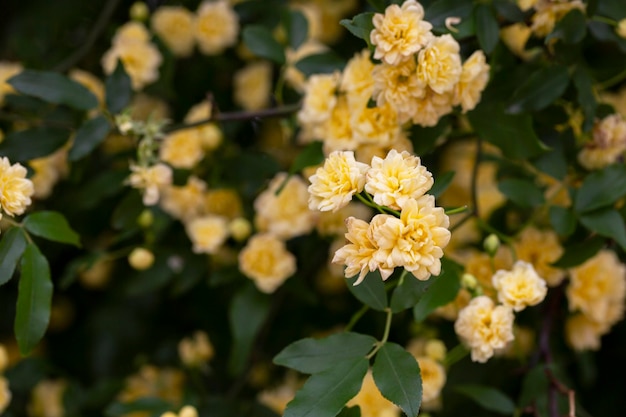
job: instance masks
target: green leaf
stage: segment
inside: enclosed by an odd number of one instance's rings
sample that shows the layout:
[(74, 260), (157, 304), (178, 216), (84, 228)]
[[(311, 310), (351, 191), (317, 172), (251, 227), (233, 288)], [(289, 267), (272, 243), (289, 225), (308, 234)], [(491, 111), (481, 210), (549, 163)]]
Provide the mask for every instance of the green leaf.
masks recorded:
[(53, 241), (70, 244), (75, 246), (80, 247), (80, 236), (71, 228), (66, 219), (61, 213), (53, 211), (38, 211), (27, 216), (24, 220), (23, 225), (30, 233)]
[(541, 395), (546, 393), (548, 391), (549, 383), (545, 370), (545, 366), (539, 365), (529, 371), (525, 376), (523, 380), (521, 390), (518, 401), (518, 405), (520, 408), (524, 408), (529, 405)]
[(596, 110), (598, 106), (593, 86), (594, 82), (594, 79), (588, 70), (580, 66), (577, 66), (572, 75), (572, 80), (577, 90), (577, 96), (578, 102), (582, 109), (585, 119), (583, 126), (583, 131), (588, 131), (593, 127)]
[(248, 25), (243, 30), (242, 35), (244, 43), (254, 55), (271, 60), (281, 65), (285, 63), (285, 53), (283, 48), (273, 37), (271, 31), (264, 26), (260, 25)]
[(294, 399), (288, 404), (283, 417), (334, 417), (344, 408), (345, 404), (359, 392), (364, 377), (367, 372), (369, 363), (367, 358), (363, 357), (344, 361), (336, 364), (332, 367), (311, 376), (304, 385), (296, 394)]
[(296, 50), (307, 40), (309, 28), (308, 21), (303, 13), (297, 10), (289, 10), (289, 24), (287, 28), (289, 35), (289, 41), (290, 47), (294, 50)]
[(140, 194), (135, 190), (129, 190), (127, 194), (122, 199), (115, 208), (112, 213), (111, 224), (115, 229), (120, 230), (124, 229), (128, 230), (136, 226), (137, 226), (137, 219), (145, 207), (144, 206)]
[(498, 183), (498, 188), (505, 196), (516, 204), (521, 207), (537, 207), (545, 203), (545, 199), (541, 190), (532, 182), (527, 180), (515, 178), (511, 178), (503, 180)]
[(6, 81), (17, 90), (21, 93), (39, 98), (47, 102), (58, 104), (64, 104), (70, 107), (80, 110), (88, 110), (98, 106), (97, 98), (84, 86), (59, 73), (53, 72), (30, 70), (25, 70)]
[(77, 131), (71, 148), (68, 156), (71, 161), (75, 161), (85, 156), (94, 150), (98, 145), (104, 141), (111, 129), (111, 127), (108, 121), (104, 116), (100, 115), (86, 121)]
[(553, 39), (559, 39), (568, 44), (574, 44), (583, 40), (586, 34), (586, 18), (582, 11), (578, 9), (573, 9), (557, 22), (552, 32), (546, 36), (545, 41), (547, 43)]
[(432, 195), (436, 198), (440, 196), (447, 189), (451, 183), (456, 173), (456, 172), (452, 171), (448, 171), (436, 177), (433, 185), (431, 189), (428, 193)]
[(494, 11), (490, 5), (478, 3), (474, 9), (474, 13), (476, 33), (480, 47), (488, 54), (492, 53), (499, 40), (500, 35), (499, 32), (499, 26)]
[(132, 95), (132, 87), (130, 78), (126, 72), (123, 64), (121, 60), (118, 60), (116, 67), (113, 73), (110, 74), (105, 81), (106, 102), (106, 106), (110, 113), (114, 115), (122, 111), (130, 102)]
[(163, 399), (154, 397), (144, 397), (133, 401), (121, 403), (122, 402), (116, 402), (107, 407), (104, 413), (107, 417), (119, 417), (138, 412), (149, 413), (150, 417), (154, 415), (159, 416), (164, 413), (171, 410), (173, 406), (171, 403)]
[(234, 296), (229, 309), (229, 321), (233, 339), (229, 367), (232, 374), (239, 374), (244, 370), (247, 364), (249, 355), (253, 347), (256, 337), (268, 315), (271, 304), (271, 297), (266, 294), (262, 294), (251, 284), (244, 287)]
[(455, 386), (456, 391), (468, 397), (486, 409), (492, 411), (502, 414), (512, 415), (515, 411), (515, 405), (510, 398), (500, 391), (494, 388), (486, 386), (471, 384)]
[(29, 243), (24, 252), (21, 262), (21, 274), (18, 289), (18, 294), (14, 327), (16, 337), (20, 352), (24, 356), (29, 354), (45, 334), (49, 321), (53, 288), (48, 261), (41, 253), (35, 244)]
[(525, 159), (542, 153), (548, 149), (539, 139), (533, 129), (533, 118), (529, 115), (516, 115), (506, 114), (502, 105), (495, 103), (487, 104), (487, 102), (482, 102), (472, 111), (468, 113), (468, 117), (478, 136), (487, 141), (500, 148), (506, 157), (517, 159)]
[(428, 281), (429, 285), (428, 288), (415, 306), (413, 310), (414, 319), (418, 322), (422, 321), (433, 311), (437, 308), (446, 304), (454, 300), (460, 288), (460, 281), (461, 267), (454, 262), (444, 258), (442, 261), (442, 273), (438, 276), (431, 276)]
[(568, 86), (570, 81), (567, 67), (561, 65), (549, 66), (551, 67), (542, 68), (531, 74), (529, 78), (515, 91), (511, 102), (507, 108), (507, 112), (513, 114), (542, 110), (550, 105), (564, 93)]
[(26, 247), (27, 243), (23, 230), (18, 227), (12, 227), (1, 236), (0, 245), (0, 285), (3, 285), (11, 279), (15, 271), (16, 266)]
[(386, 8), (387, 4), (386, 0), (367, 0), (367, 3), (372, 7), (378, 12), (384, 12), (385, 8)]
[(603, 236), (614, 239), (620, 246), (624, 250), (626, 250), (626, 225), (623, 219), (617, 211), (612, 209), (604, 209), (584, 214), (580, 217), (580, 221), (586, 228)]
[(335, 71), (342, 70), (345, 65), (345, 61), (334, 52), (325, 52), (323, 53), (315, 54), (306, 56), (296, 62), (295, 67), (308, 77), (313, 74), (331, 73)]
[(323, 151), (323, 142), (319, 141), (315, 141), (311, 143), (298, 154), (293, 163), (289, 171), (292, 175), (304, 169), (305, 168), (318, 165), (324, 162), (325, 157)]
[(357, 404), (356, 406), (348, 407), (344, 407), (341, 412), (336, 416), (340, 417), (361, 417), (361, 412), (360, 408)]
[(63, 146), (69, 138), (70, 134), (69, 130), (47, 127), (37, 127), (8, 133), (0, 145), (0, 154), (7, 157), (13, 162), (26, 162), (30, 160), (46, 156), (52, 153)]
[(613, 164), (601, 170), (595, 171), (587, 176), (584, 180), (582, 186), (577, 190), (574, 202), (574, 208), (576, 212), (583, 213), (607, 206), (612, 205), (626, 194), (626, 166), (623, 164)]
[(365, 357), (372, 349), (377, 340), (371, 336), (350, 332), (343, 333), (335, 334), (321, 339), (307, 338), (299, 340), (291, 344), (282, 350), (279, 354), (275, 356), (273, 362), (278, 365), (291, 368), (306, 374), (311, 374), (323, 371), (334, 366), (338, 363), (351, 359), (361, 357)]
[(362, 282), (357, 285), (352, 285), (357, 281), (358, 276), (347, 279), (349, 289), (356, 298), (373, 309), (379, 311), (384, 311), (388, 306), (388, 301), (383, 280), (378, 270), (367, 274)]
[(576, 217), (572, 210), (564, 207), (556, 206), (550, 206), (549, 211), (550, 223), (557, 233), (562, 236), (568, 236), (572, 234), (575, 230), (577, 222)]
[(402, 279), (402, 281), (393, 291), (390, 305), (392, 312), (396, 313), (415, 306), (419, 300), (423, 295), (430, 285), (429, 281), (422, 281), (415, 278), (408, 272)]
[(599, 236), (595, 236), (591, 238), (583, 241), (578, 241), (572, 245), (566, 246), (563, 253), (560, 258), (551, 265), (558, 268), (569, 268), (577, 266), (594, 256), (597, 252), (605, 246), (605, 238)]
[(340, 21), (340, 24), (345, 27), (355, 36), (366, 41), (368, 47), (371, 47), (370, 34), (374, 27), (372, 19), (375, 13), (371, 12), (366, 12), (357, 15), (351, 19), (344, 19)]
[(386, 342), (376, 354), (376, 358), (372, 370), (373, 376), (375, 383), (382, 395), (390, 401), (399, 406), (408, 417), (417, 417), (422, 399), (422, 383), (419, 365), (416, 359), (402, 347), (394, 343)]
[(172, 256), (179, 256), (178, 254), (167, 251), (158, 250), (154, 250), (155, 259), (154, 263), (150, 268), (130, 274), (125, 282), (124, 291), (126, 295), (133, 296), (140, 295), (159, 290), (169, 283), (173, 278), (175, 274), (174, 270), (170, 267), (167, 261)]

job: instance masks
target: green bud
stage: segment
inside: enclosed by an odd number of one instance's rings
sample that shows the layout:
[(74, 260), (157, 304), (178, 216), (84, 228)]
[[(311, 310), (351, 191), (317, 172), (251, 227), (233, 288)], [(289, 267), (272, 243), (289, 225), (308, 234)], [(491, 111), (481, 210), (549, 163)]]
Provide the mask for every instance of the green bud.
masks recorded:
[(500, 245), (500, 241), (497, 235), (493, 234), (491, 234), (483, 241), (483, 246), (485, 250), (490, 257), (494, 257)]

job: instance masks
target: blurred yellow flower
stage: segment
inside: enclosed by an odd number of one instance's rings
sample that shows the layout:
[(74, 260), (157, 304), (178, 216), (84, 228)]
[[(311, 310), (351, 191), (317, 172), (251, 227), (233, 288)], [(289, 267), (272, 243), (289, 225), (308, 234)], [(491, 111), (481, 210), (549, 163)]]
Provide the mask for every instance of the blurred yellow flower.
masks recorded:
[(8, 380), (4, 376), (0, 376), (0, 415), (4, 412), (10, 403), (12, 398), (12, 394), (10, 390)]
[(312, 75), (306, 82), (303, 101), (301, 110), (297, 114), (298, 121), (302, 124), (302, 128), (310, 133), (304, 135), (308, 139), (321, 139), (324, 137), (323, 132), (324, 123), (330, 118), (331, 113), (337, 102), (336, 92), (339, 80), (339, 73), (327, 74)]
[(42, 380), (36, 384), (31, 393), (31, 398), (28, 407), (29, 415), (33, 417), (62, 417), (66, 414), (63, 402), (63, 396), (67, 387), (67, 383), (62, 380)]
[(253, 111), (268, 107), (272, 93), (272, 65), (266, 61), (258, 61), (249, 64), (235, 73), (233, 81), (234, 85), (234, 101), (244, 109)]
[(172, 169), (168, 166), (162, 163), (158, 163), (148, 167), (136, 165), (131, 165), (131, 174), (128, 179), (128, 182), (131, 187), (139, 189), (143, 192), (143, 204), (147, 206), (154, 205), (159, 201), (160, 195), (164, 188), (172, 184)]
[(16, 75), (21, 72), (23, 68), (21, 63), (5, 61), (0, 61), (0, 107), (4, 102), (4, 97), (8, 94), (14, 93), (15, 91), (11, 85), (5, 82), (10, 78)]
[(184, 186), (176, 186), (172, 185), (164, 187), (160, 203), (161, 208), (167, 213), (176, 219), (186, 222), (205, 213), (205, 207), (203, 197), (207, 187), (205, 182), (194, 176), (190, 176)]
[(625, 19), (621, 19), (618, 23), (616, 27), (616, 32), (619, 37), (626, 39), (626, 17)]
[(193, 51), (195, 39), (194, 38), (194, 14), (184, 7), (180, 6), (160, 6), (154, 13), (151, 18), (151, 26), (153, 30), (176, 56), (185, 57), (191, 55)]
[(374, 381), (371, 370), (366, 374), (358, 394), (345, 404), (349, 407), (357, 406), (360, 407), (361, 415), (363, 417), (399, 417), (401, 414), (401, 410), (394, 404), (382, 396)]
[(153, 253), (149, 250), (141, 247), (137, 247), (130, 253), (128, 257), (128, 261), (132, 268), (139, 270), (145, 270), (149, 268), (153, 265), (155, 257)]
[(539, 230), (534, 227), (527, 227), (518, 235), (514, 243), (515, 251), (518, 259), (524, 261), (531, 263), (539, 276), (543, 278), (549, 286), (554, 287), (561, 283), (565, 275), (565, 271), (551, 266), (552, 263), (559, 259), (563, 252), (563, 249), (554, 230)]
[(531, 51), (525, 49), (527, 43), (532, 33), (532, 29), (522, 22), (518, 22), (500, 29), (500, 37), (505, 45), (506, 45), (513, 54), (519, 57), (523, 60), (529, 60), (533, 54)]
[(565, 339), (568, 345), (573, 349), (577, 351), (592, 350), (599, 350), (601, 346), (601, 336), (605, 334), (608, 330), (607, 326), (592, 319), (584, 314), (579, 313), (567, 318), (565, 325)]
[(11, 164), (7, 157), (0, 157), (0, 210), (0, 219), (3, 212), (11, 217), (23, 214), (32, 201), (31, 197), (34, 193), (34, 186), (32, 181), (26, 178), (28, 170), (19, 163)]
[(296, 258), (287, 249), (284, 242), (273, 235), (268, 233), (253, 235), (239, 254), (239, 268), (243, 274), (252, 279), (259, 291), (266, 293), (273, 293), (288, 278), (296, 272)]
[(430, 402), (439, 397), (446, 381), (446, 372), (444, 367), (437, 361), (427, 356), (421, 356), (416, 358), (420, 368), (420, 373), (422, 381), (422, 402)]
[(586, 144), (578, 155), (578, 160), (583, 167), (589, 170), (601, 169), (618, 161), (626, 150), (626, 121), (621, 115), (616, 113), (608, 116), (595, 123), (592, 132), (593, 136), (591, 142)]
[(354, 157), (354, 153), (350, 151), (333, 151), (326, 159), (323, 167), (318, 168), (315, 174), (309, 178), (311, 184), (308, 188), (309, 194), (308, 205), (311, 210), (330, 211), (334, 212), (350, 203), (354, 195), (361, 192), (365, 184), (365, 175), (369, 167), (367, 164), (357, 162)]
[(462, 71), (461, 57), (459, 56), (460, 47), (457, 41), (449, 34), (445, 34), (434, 38), (418, 54), (417, 74), (419, 83), (422, 88), (428, 86), (436, 93), (440, 94), (451, 92), (460, 79)]
[(198, 330), (190, 337), (183, 338), (178, 345), (178, 352), (181, 360), (184, 365), (190, 367), (197, 367), (201, 366), (212, 359), (215, 353), (212, 345), (206, 332)]
[(348, 102), (351, 107), (355, 107), (355, 101), (359, 107), (366, 105), (372, 94), (374, 82), (372, 75), (374, 65), (370, 58), (370, 52), (367, 48), (360, 52), (356, 53), (347, 63), (342, 72), (340, 86), (340, 90), (346, 93), (348, 97)]
[(192, 249), (194, 253), (198, 253), (215, 254), (223, 244), (229, 236), (228, 222), (225, 217), (209, 214), (204, 216), (194, 218), (186, 222), (185, 229), (193, 245)]
[[(195, 131), (199, 137), (203, 148), (208, 151), (216, 149), (223, 142), (223, 134), (220, 128), (214, 123), (205, 123), (190, 129)], [(194, 123), (207, 120), (211, 117), (212, 111), (211, 104), (206, 100), (191, 107), (187, 113), (184, 120), (185, 123)]]
[(586, 9), (586, 5), (580, 0), (562, 0), (558, 1), (548, 0), (537, 0), (534, 4), (535, 12), (531, 18), (532, 23), (531, 28), (536, 37), (544, 37), (552, 32), (557, 22), (572, 10), (576, 9), (580, 10), (584, 13)]
[(316, 227), (319, 234), (323, 236), (343, 236), (346, 230), (346, 225), (345, 221), (349, 216), (368, 221), (372, 218), (372, 209), (358, 202), (352, 202), (336, 211), (327, 211), (320, 213)]
[(143, 365), (136, 373), (126, 378), (124, 388), (117, 397), (122, 402), (127, 403), (135, 401), (141, 398), (154, 397), (162, 399), (176, 405), (180, 404), (182, 400), (183, 388), (185, 377), (181, 370), (173, 368), (159, 368), (153, 365)]
[(454, 88), (454, 96), (452, 100), (452, 105), (461, 105), (463, 113), (474, 109), (480, 100), (482, 92), (485, 88), (489, 79), (489, 74), (490, 66), (486, 63), (486, 59), (482, 50), (476, 51), (463, 63), (459, 81)]
[(497, 293), (498, 299), (503, 305), (511, 307), (514, 311), (519, 312), (527, 307), (536, 305), (543, 301), (547, 293), (547, 286), (545, 280), (538, 275), (531, 264), (523, 261), (517, 261), (511, 270), (499, 270), (495, 272), (492, 279), (493, 285)]
[(105, 101), (105, 90), (104, 85), (101, 80), (94, 75), (86, 71), (79, 69), (75, 68), (75, 69), (70, 70), (68, 74), (69, 78), (79, 83), (88, 89), (92, 93), (94, 94), (97, 99), (100, 106), (103, 106)]
[(68, 152), (67, 147), (63, 147), (51, 154), (46, 156), (28, 161), (28, 165), (34, 170), (34, 174), (30, 178), (34, 187), (33, 197), (37, 199), (46, 199), (51, 195), (54, 187), (61, 178), (67, 175), (69, 171), (69, 167), (67, 159)]
[(219, 0), (214, 2), (206, 1), (201, 3), (197, 11), (194, 28), (194, 35), (200, 51), (206, 55), (215, 55), (219, 54), (236, 43), (239, 32), (239, 19), (232, 7), (226, 0)]
[(513, 332), (513, 325), (514, 317), (513, 310), (509, 307), (502, 305), (495, 306), (493, 300), (486, 296), (479, 296), (472, 299), (468, 305), (460, 311), (457, 319), (454, 325), (455, 331), (459, 337), (471, 350), (471, 355), (472, 361), (484, 363), (493, 356), (494, 350), (504, 348), (508, 343), (514, 339)]
[(187, 169), (191, 169), (204, 158), (204, 152), (201, 139), (195, 128), (178, 130), (165, 136), (161, 144), (159, 154), (160, 159), (175, 168)]
[(207, 190), (204, 196), (204, 201), (207, 212), (227, 218), (231, 220), (236, 218), (242, 215), (243, 211), (241, 198), (240, 197), (236, 190), (228, 188), (220, 188), (218, 189), (213, 189)]
[(9, 356), (7, 350), (4, 345), (0, 343), (0, 374), (1, 374), (5, 371), (9, 364)]
[(373, 200), (378, 204), (397, 210), (403, 209), (409, 201), (420, 197), (430, 190), (434, 182), (432, 175), (421, 163), (420, 158), (405, 151), (401, 152), (392, 149), (385, 158), (374, 157), (371, 162), (371, 167), (366, 173), (365, 190), (373, 196)]
[(405, 0), (402, 5), (392, 4), (387, 7), (384, 14), (376, 13), (372, 21), (374, 28), (370, 34), (370, 41), (375, 47), (374, 58), (379, 59), (388, 64), (395, 65), (410, 58), (428, 43), (433, 37), (431, 32), (432, 26), (429, 22), (423, 20), (424, 10), (421, 4), (414, 0)]

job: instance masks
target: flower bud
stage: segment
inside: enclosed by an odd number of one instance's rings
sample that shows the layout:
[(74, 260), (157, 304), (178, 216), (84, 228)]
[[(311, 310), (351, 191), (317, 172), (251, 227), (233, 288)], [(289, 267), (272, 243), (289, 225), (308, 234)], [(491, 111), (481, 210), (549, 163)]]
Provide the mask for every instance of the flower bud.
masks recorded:
[(616, 28), (616, 32), (619, 37), (626, 39), (626, 18), (619, 21)]
[(179, 417), (198, 417), (198, 413), (195, 407), (187, 405), (182, 408), (179, 412)]
[(137, 224), (143, 228), (147, 228), (151, 226), (154, 220), (154, 217), (152, 212), (153, 211), (145, 209), (147, 210), (143, 210), (137, 219)]
[(470, 291), (471, 291), (475, 290), (478, 284), (477, 278), (473, 275), (468, 273), (466, 273), (462, 275), (461, 280), (461, 286), (466, 289)]
[(120, 114), (115, 117), (115, 122), (117, 127), (119, 131), (122, 135), (126, 135), (132, 132), (134, 128), (133, 122), (129, 114)]
[(2, 374), (8, 365), (9, 361), (8, 354), (6, 349), (4, 345), (0, 344), (0, 374)]
[(500, 241), (497, 235), (493, 234), (491, 234), (483, 241), (483, 246), (488, 255), (491, 257), (495, 256), (496, 253), (500, 245)]
[(154, 256), (152, 252), (144, 248), (138, 247), (133, 250), (128, 257), (128, 261), (131, 266), (132, 267), (137, 270), (144, 270), (149, 268), (153, 265), (154, 261)]
[(243, 217), (239, 217), (231, 221), (228, 226), (231, 236), (236, 240), (240, 242), (245, 240), (248, 236), (249, 237), (252, 231), (252, 227), (249, 221)]
[(445, 357), (447, 353), (447, 349), (445, 345), (441, 340), (437, 339), (433, 339), (427, 341), (424, 349), (427, 356), (434, 360), (441, 362)]
[(129, 14), (131, 19), (137, 21), (141, 22), (146, 21), (149, 15), (149, 10), (145, 2), (141, 1), (136, 1), (138, 2), (133, 3), (130, 9)]

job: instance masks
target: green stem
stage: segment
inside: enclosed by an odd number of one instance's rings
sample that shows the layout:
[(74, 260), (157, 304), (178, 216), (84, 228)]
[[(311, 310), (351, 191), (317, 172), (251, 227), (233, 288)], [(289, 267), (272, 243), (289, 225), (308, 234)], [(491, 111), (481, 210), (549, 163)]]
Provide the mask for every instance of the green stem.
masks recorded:
[(384, 310), (387, 314), (386, 321), (384, 332), (381, 340), (377, 342), (374, 348), (367, 356), (368, 359), (371, 359), (384, 345), (388, 339), (393, 315), (392, 311), (389, 307)]
[(360, 310), (357, 311), (351, 318), (349, 323), (345, 326), (344, 331), (349, 332), (354, 326), (363, 316), (369, 309), (369, 306), (365, 305), (363, 305)]
[(379, 206), (376, 204), (369, 201), (361, 194), (355, 194), (356, 197), (363, 203), (367, 206), (371, 207), (377, 210), (382, 214), (385, 214), (384, 210)]
[(444, 210), (446, 215), (451, 215), (463, 213), (467, 211), (468, 211), (468, 206), (466, 205), (451, 209)]
[(595, 15), (597, 16), (591, 16), (591, 20), (600, 22), (608, 24), (614, 26), (615, 26), (619, 23), (616, 20), (602, 16)]
[(597, 84), (597, 88), (600, 90), (603, 90), (611, 87), (618, 84), (623, 81), (626, 77), (626, 69), (618, 74), (609, 79), (604, 81)]
[(445, 358), (443, 362), (444, 367), (448, 368), (449, 367), (463, 358), (471, 352), (463, 344), (459, 344), (449, 351)]

